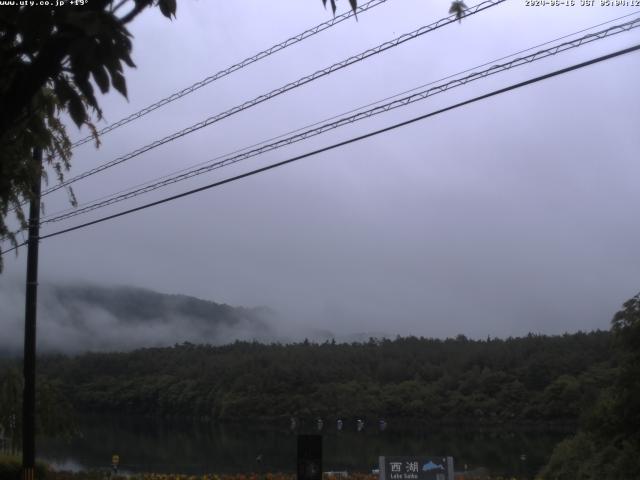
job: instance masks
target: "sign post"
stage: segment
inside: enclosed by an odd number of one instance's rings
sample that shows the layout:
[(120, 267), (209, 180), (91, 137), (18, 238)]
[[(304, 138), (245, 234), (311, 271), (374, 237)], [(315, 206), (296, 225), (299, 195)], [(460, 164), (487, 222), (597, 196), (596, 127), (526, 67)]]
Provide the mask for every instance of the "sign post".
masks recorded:
[(297, 480), (322, 480), (322, 435), (298, 435), (297, 442)]
[(115, 454), (113, 455), (112, 456), (112, 472), (115, 476), (118, 472), (118, 470), (120, 458), (119, 455)]

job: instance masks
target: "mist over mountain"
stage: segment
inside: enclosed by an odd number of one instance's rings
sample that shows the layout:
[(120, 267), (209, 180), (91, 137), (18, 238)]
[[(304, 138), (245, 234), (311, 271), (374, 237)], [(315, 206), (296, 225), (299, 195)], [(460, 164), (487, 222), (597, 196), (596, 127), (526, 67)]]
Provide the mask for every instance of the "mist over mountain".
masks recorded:
[[(38, 349), (42, 352), (56, 352), (75, 353), (100, 350), (129, 350), (142, 347), (165, 346), (183, 342), (221, 344), (241, 340), (272, 341), (278, 336), (274, 327), (276, 314), (266, 307), (252, 308), (236, 307), (183, 295), (170, 295), (140, 288), (124, 286), (109, 287), (93, 285), (52, 285), (44, 284), (39, 287), (38, 328)], [(24, 291), (16, 284), (5, 283), (0, 291), (0, 325), (5, 333), (0, 339), (0, 349), (6, 354), (20, 353), (22, 347), (24, 314)]]
[[(87, 351), (129, 351), (137, 348), (171, 346), (182, 343), (221, 345), (239, 340), (269, 343), (277, 342), (286, 343), (307, 339), (318, 342), (335, 339), (340, 342), (364, 341), (373, 336), (379, 338), (390, 337), (383, 333), (352, 333), (339, 337), (327, 329), (310, 327), (306, 323), (286, 318), (268, 307), (252, 307), (232, 306), (181, 294), (167, 294), (132, 286), (110, 286), (69, 284), (57, 285), (44, 283), (39, 286), (37, 336), (39, 353), (81, 353)], [(20, 282), (3, 280), (0, 284), (0, 329), (4, 332), (0, 339), (0, 355), (22, 355), (24, 324), (24, 287)]]

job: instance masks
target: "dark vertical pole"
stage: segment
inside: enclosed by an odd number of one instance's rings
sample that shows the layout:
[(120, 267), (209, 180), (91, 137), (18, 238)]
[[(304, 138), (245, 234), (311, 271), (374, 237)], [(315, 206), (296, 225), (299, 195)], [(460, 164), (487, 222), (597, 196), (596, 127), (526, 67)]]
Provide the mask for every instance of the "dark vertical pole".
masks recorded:
[(322, 480), (323, 475), (322, 466), (322, 435), (298, 435), (297, 442), (297, 475), (296, 480)]
[(35, 454), (35, 377), (36, 355), (36, 324), (37, 302), (38, 268), (38, 253), (41, 189), (42, 150), (36, 147), (33, 154), (37, 173), (33, 185), (32, 196), (30, 200), (26, 290), (24, 353), (24, 370), (23, 411), (22, 434), (23, 438), (22, 461), (23, 470), (22, 475), (23, 480), (34, 480)]

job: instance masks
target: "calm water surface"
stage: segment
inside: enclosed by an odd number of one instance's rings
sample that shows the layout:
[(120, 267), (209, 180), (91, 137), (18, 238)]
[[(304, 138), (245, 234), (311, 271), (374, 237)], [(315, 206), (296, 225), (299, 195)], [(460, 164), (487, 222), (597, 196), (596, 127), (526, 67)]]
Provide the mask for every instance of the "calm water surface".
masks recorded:
[[(134, 417), (95, 416), (79, 419), (80, 437), (68, 441), (56, 439), (40, 439), (38, 443), (38, 458), (52, 463), (59, 468), (69, 470), (109, 468), (112, 454), (120, 455), (121, 472), (196, 473), (295, 472), (296, 433), (314, 433), (315, 422), (300, 426), (297, 432), (290, 432), (288, 422), (278, 425), (222, 425), (203, 422), (181, 421), (160, 421)], [(377, 467), (377, 458), (381, 455), (418, 455), (453, 456), (456, 470), (485, 468), (489, 473), (503, 475), (533, 476), (548, 458), (555, 444), (571, 433), (565, 430), (471, 427), (462, 428), (433, 426), (427, 427), (389, 422), (386, 431), (380, 432), (375, 424), (367, 424), (363, 432), (356, 432), (355, 423), (345, 421), (343, 432), (338, 432), (334, 423), (325, 422), (323, 430), (324, 470), (340, 470), (368, 472)], [(263, 461), (256, 462), (259, 454)]]

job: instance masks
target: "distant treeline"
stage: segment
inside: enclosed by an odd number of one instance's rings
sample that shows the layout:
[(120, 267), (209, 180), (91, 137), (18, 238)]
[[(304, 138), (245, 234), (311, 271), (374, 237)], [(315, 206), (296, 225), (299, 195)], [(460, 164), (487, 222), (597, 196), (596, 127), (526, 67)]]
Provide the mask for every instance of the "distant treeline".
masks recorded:
[(445, 340), (419, 338), (371, 339), (368, 343), (338, 344), (331, 342), (320, 344), (306, 342), (288, 345), (239, 342), (225, 346), (177, 345), (173, 347), (142, 349), (127, 353), (89, 353), (74, 357), (50, 356), (39, 359), (39, 374), (58, 386), (78, 411), (96, 413), (128, 413), (178, 417), (194, 417), (224, 420), (272, 419), (293, 416), (300, 418), (403, 418), (437, 422), (504, 422), (575, 421), (598, 397), (601, 390), (609, 385), (617, 373), (617, 355), (612, 347), (611, 332), (597, 331), (556, 336), (530, 335), (522, 338), (470, 340), (462, 336)]

